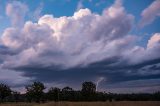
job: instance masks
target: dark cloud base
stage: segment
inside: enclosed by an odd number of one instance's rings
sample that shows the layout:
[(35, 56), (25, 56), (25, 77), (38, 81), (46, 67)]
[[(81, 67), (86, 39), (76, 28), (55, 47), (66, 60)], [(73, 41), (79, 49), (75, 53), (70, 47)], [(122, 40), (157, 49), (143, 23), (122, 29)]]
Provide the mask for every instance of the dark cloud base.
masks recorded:
[[(159, 63), (160, 63), (160, 59), (156, 59), (154, 60), (148, 61), (134, 65), (130, 65), (124, 64), (122, 66), (122, 63), (118, 65), (113, 67), (109, 66), (111, 64), (116, 62), (121, 58), (116, 58), (109, 60), (111, 61), (106, 60), (90, 64), (91, 65), (83, 66), (84, 67), (78, 66), (74, 68), (64, 69), (63, 69), (59, 66), (40, 68), (37, 67), (39, 66), (30, 66), (15, 69), (15, 70), (20, 71), (24, 71), (24, 76), (27, 77), (32, 78), (36, 78), (32, 81), (41, 81), (46, 83), (50, 83), (54, 82), (59, 83), (64, 83), (68, 85), (72, 86), (77, 89), (80, 89), (80, 84), (85, 81), (92, 81), (96, 83), (97, 80), (101, 77), (105, 78), (106, 80), (102, 82), (103, 83), (99, 86), (105, 90), (109, 89), (109, 91), (116, 90), (114, 89), (122, 88), (126, 89), (127, 88), (132, 89), (130, 88), (137, 89), (138, 92), (138, 88), (145, 87), (160, 86), (160, 81), (159, 83), (160, 77), (160, 73), (156, 74), (154, 74), (154, 70), (160, 70), (160, 67), (153, 66), (155, 65)], [(148, 69), (153, 71), (146, 75), (144, 74), (139, 74), (139, 71), (144, 67), (148, 66), (149, 65), (154, 65)], [(155, 92), (151, 90), (150, 92)], [(55, 86), (57, 85), (52, 85)]]

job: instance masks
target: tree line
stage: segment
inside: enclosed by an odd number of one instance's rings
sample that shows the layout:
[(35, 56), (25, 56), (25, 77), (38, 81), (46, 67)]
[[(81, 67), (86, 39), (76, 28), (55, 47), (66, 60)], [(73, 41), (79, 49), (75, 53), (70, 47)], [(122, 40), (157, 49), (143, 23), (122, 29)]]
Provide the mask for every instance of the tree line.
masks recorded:
[(125, 94), (121, 94), (101, 92), (96, 91), (96, 85), (92, 82), (86, 82), (82, 83), (82, 89), (77, 91), (72, 88), (68, 86), (67, 86), (62, 89), (55, 87), (53, 87), (49, 88), (49, 90), (45, 92), (44, 91), (46, 88), (43, 83), (39, 82), (34, 82), (30, 85), (28, 85), (25, 87), (26, 91), (23, 95), (19, 92), (11, 90), (11, 89), (8, 85), (1, 83), (0, 84), (0, 103), (9, 102), (34, 102), (41, 103), (51, 101), (91, 101), (131, 101), (160, 101), (160, 92), (156, 92), (151, 94), (149, 93)]

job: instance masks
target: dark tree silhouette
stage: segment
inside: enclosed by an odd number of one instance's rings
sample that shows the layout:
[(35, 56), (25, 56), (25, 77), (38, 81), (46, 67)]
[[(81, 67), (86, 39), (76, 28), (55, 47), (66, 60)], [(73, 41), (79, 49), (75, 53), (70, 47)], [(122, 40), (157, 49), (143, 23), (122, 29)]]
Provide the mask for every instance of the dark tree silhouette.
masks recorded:
[(84, 82), (82, 85), (82, 92), (89, 93), (95, 93), (96, 91), (96, 85), (92, 82)]
[(70, 92), (74, 90), (72, 88), (67, 86), (68, 87), (65, 87), (61, 90), (64, 92)]
[(20, 93), (15, 91), (11, 91), (10, 87), (4, 84), (0, 84), (0, 103), (3, 102), (36, 102), (55, 101), (160, 101), (160, 92), (150, 93), (139, 93), (125, 94), (121, 94), (106, 92), (102, 92), (96, 91), (96, 85), (92, 82), (84, 82), (82, 85), (82, 89), (77, 91), (73, 90), (72, 88), (68, 86), (63, 88), (62, 90), (58, 88), (54, 87), (56, 88), (51, 87), (46, 94), (44, 91), (45, 87), (43, 83), (39, 82), (34, 82), (33, 84), (26, 86), (26, 93), (24, 94), (20, 94)]
[(12, 91), (12, 93), (13, 101), (18, 102), (20, 101), (20, 92), (14, 91)]
[(56, 88), (51, 87), (48, 92), (48, 94), (47, 92), (48, 98), (51, 102), (52, 100), (55, 101), (59, 101), (60, 97), (60, 92), (61, 90), (59, 88), (55, 87)]
[(71, 88), (67, 86), (68, 87), (64, 87), (62, 90), (62, 100), (66, 101), (70, 101), (74, 100), (74, 90)]
[(0, 102), (3, 102), (5, 98), (11, 95), (11, 90), (9, 86), (1, 83), (0, 86)]
[(82, 85), (82, 91), (83, 99), (86, 100), (91, 101), (95, 99), (96, 87), (96, 85), (92, 82), (84, 82)]
[(44, 84), (40, 82), (35, 82), (31, 85), (26, 86), (26, 90), (27, 90), (26, 94), (28, 101), (32, 102), (31, 101), (39, 102), (43, 100), (44, 92), (43, 91), (45, 88)]

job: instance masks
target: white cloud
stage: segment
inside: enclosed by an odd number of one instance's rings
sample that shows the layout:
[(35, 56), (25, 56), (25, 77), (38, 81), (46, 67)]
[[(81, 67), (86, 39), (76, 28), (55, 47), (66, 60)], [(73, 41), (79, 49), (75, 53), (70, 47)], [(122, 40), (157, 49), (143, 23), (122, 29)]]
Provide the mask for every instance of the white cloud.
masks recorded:
[[(26, 22), (22, 29), (17, 28), (9, 28), (5, 30), (1, 39), (4, 45), (15, 50), (17, 50), (17, 54), (9, 57), (9, 61), (5, 61), (3, 67), (18, 67), (26, 65), (41, 64), (41, 66), (56, 65), (61, 65), (65, 67), (74, 67), (80, 64), (85, 65), (98, 61), (109, 58), (113, 56), (121, 55), (130, 45), (128, 43), (134, 40), (134, 37), (127, 35), (130, 30), (132, 26), (133, 20), (134, 19), (132, 15), (126, 13), (120, 2), (116, 2), (114, 5), (104, 11), (102, 15), (97, 14), (93, 13), (88, 9), (80, 9), (79, 11), (75, 12), (73, 16), (68, 17), (64, 16), (62, 17), (56, 18), (51, 15), (45, 15), (39, 19), (38, 23)], [(15, 62), (15, 59), (17, 59), (20, 61)]]
[(24, 21), (24, 19), (25, 15), (28, 10), (28, 7), (24, 4), (18, 1), (13, 1), (15, 2), (9, 3), (7, 4), (6, 9), (6, 15), (10, 17), (11, 19), (12, 25), (15, 27), (23, 25)]
[(154, 46), (158, 46), (157, 45), (156, 43), (160, 43), (160, 33), (155, 33), (150, 39), (148, 42), (147, 47), (148, 48), (150, 48)]
[(42, 12), (44, 5), (44, 3), (42, 1), (37, 8), (33, 11), (34, 12), (30, 14), (31, 20), (32, 18), (35, 22), (36, 21), (42, 16)]
[[(61, 65), (68, 68), (70, 67), (74, 67), (78, 65), (87, 65), (91, 63), (116, 56), (122, 56), (126, 59), (130, 59), (131, 63), (135, 63), (144, 61), (144, 60), (158, 57), (158, 53), (154, 51), (159, 49), (152, 44), (157, 46), (159, 35), (158, 33), (151, 38), (148, 43), (147, 49), (139, 46), (135, 46), (131, 43), (136, 39), (134, 36), (129, 36), (128, 33), (131, 29), (134, 18), (132, 15), (126, 13), (122, 5), (120, 0), (117, 0), (112, 6), (108, 8), (103, 11), (102, 15), (97, 14), (92, 12), (88, 9), (80, 9), (79, 11), (75, 12), (73, 16), (68, 17), (64, 16), (56, 18), (51, 15), (45, 15), (39, 19), (38, 23), (26, 22), (23, 28), (7, 28), (4, 32), (1, 38), (2, 44), (10, 48), (11, 50), (16, 51), (16, 55), (8, 56), (4, 62), (3, 67), (19, 67), (27, 65), (35, 64), (39, 64), (43, 67), (55, 65)], [(15, 62), (15, 59), (17, 59), (20, 61)], [(150, 56), (152, 54), (156, 55)], [(132, 59), (131, 57), (136, 57)], [(149, 56), (149, 58), (145, 57)]]
[(160, 0), (156, 0), (154, 1), (153, 2), (153, 3), (145, 9), (143, 10), (141, 14), (142, 18), (139, 24), (140, 26), (141, 27), (142, 27), (153, 22), (156, 18), (160, 16)]
[(160, 57), (159, 53), (160, 49), (160, 33), (156, 33), (152, 35), (151, 36), (151, 37), (148, 41), (147, 47), (146, 48), (139, 46), (134, 46), (133, 48), (129, 49), (128, 48), (128, 52), (125, 52), (124, 55), (125, 58), (130, 59), (131, 64), (135, 64), (142, 63), (142, 62), (156, 59), (159, 59)]
[(76, 8), (77, 11), (83, 8), (84, 8), (83, 1), (84, 0), (79, 0), (77, 6), (77, 10)]

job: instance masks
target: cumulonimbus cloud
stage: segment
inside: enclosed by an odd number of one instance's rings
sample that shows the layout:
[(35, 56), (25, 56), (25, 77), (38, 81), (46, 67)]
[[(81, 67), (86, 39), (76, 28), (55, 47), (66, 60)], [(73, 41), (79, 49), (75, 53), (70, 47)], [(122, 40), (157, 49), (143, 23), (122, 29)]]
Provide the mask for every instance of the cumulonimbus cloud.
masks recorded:
[[(38, 64), (43, 64), (44, 66), (51, 65), (62, 65), (66, 67), (73, 67), (77, 65), (84, 64), (88, 64), (93, 62), (102, 60), (105, 58), (109, 58), (113, 56), (119, 55), (130, 45), (126, 44), (135, 38), (127, 35), (130, 30), (132, 26), (133, 20), (134, 19), (132, 15), (126, 13), (124, 9), (120, 3), (116, 2), (113, 6), (103, 11), (102, 15), (100, 15), (93, 13), (88, 9), (82, 9), (77, 12), (75, 12), (73, 16), (69, 17), (62, 17), (56, 18), (51, 15), (45, 15), (39, 19), (38, 23), (26, 22), (22, 29), (14, 28), (8, 28), (5, 30), (1, 39), (4, 45), (18, 52), (17, 54), (9, 58), (10, 61), (5, 63), (9, 63), (11, 64), (6, 66), (15, 66), (13, 67), (27, 65), (31, 63)], [(19, 62), (15, 62), (14, 58), (19, 58)], [(119, 53), (116, 52), (119, 51)]]
[[(128, 34), (132, 30), (132, 26), (134, 22), (134, 16), (126, 12), (120, 0), (118, 0), (110, 7), (105, 9), (101, 14), (93, 13), (88, 9), (81, 9), (73, 14), (73, 16), (69, 16), (55, 17), (52, 15), (45, 15), (40, 18), (37, 23), (30, 21), (24, 23), (23, 27), (12, 27), (6, 28), (3, 34), (0, 39), (2, 47), (0, 47), (0, 55), (4, 57), (0, 59), (0, 69), (5, 70), (18, 70), (23, 71), (29, 76), (38, 77), (35, 75), (45, 74), (36, 70), (28, 71), (30, 69), (38, 68), (38, 70), (43, 69), (50, 69), (50, 67), (53, 71), (62, 70), (66, 70), (73, 69), (77, 67), (81, 69), (90, 65), (97, 62), (105, 61), (106, 65), (98, 68), (105, 68), (101, 71), (105, 72), (116, 67), (121, 67), (116, 70), (122, 70), (127, 73), (132, 74), (133, 69), (129, 68), (137, 64), (141, 64), (136, 70), (133, 74), (138, 73), (145, 74), (152, 74), (158, 71), (148, 73), (149, 68), (143, 65), (144, 62), (160, 58), (159, 52), (160, 48), (159, 38), (160, 34), (156, 33), (151, 37), (146, 48), (136, 45), (135, 46), (136, 37)], [(17, 17), (12, 17), (12, 13), (8, 12), (8, 16), (9, 16), (15, 20), (22, 20), (20, 19), (26, 16), (24, 12), (21, 18)], [(112, 63), (111, 59), (117, 60)], [(97, 73), (100, 70), (96, 70)], [(140, 70), (143, 69), (143, 71)]]

